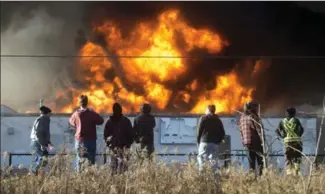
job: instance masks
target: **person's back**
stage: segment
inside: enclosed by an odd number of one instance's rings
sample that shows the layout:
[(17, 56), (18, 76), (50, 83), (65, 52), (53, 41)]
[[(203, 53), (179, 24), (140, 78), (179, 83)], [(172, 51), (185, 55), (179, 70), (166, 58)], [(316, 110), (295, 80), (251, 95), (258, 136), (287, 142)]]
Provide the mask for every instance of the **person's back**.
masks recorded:
[(74, 123), (74, 125), (76, 128), (75, 138), (80, 141), (91, 140), (95, 140), (97, 139), (96, 126), (99, 125), (103, 124), (104, 121), (102, 117), (97, 113), (90, 109), (86, 108), (87, 109), (78, 109), (72, 116), (70, 120), (70, 123)]
[(133, 127), (136, 133), (136, 139), (138, 143), (145, 144), (153, 144), (154, 140), (154, 128), (156, 125), (155, 118), (150, 114), (151, 112), (151, 106), (148, 104), (143, 104), (141, 107), (141, 112), (134, 120), (134, 125)]
[(261, 129), (260, 125), (262, 125), (262, 123), (259, 117), (253, 113), (249, 114), (245, 114), (241, 115), (239, 124), (242, 141), (242, 144), (245, 146), (259, 147), (262, 143), (261, 133)]
[(116, 148), (114, 147), (122, 148), (127, 147), (128, 149), (133, 142), (134, 134), (132, 127), (131, 121), (126, 117), (123, 115), (112, 115), (114, 116), (110, 116), (105, 125), (104, 132), (104, 138), (107, 142), (107, 146), (111, 148)]
[(198, 129), (202, 131), (202, 132), (200, 136), (199, 135), (200, 141), (200, 142), (213, 143), (218, 144), (224, 139), (225, 133), (223, 125), (221, 120), (218, 115), (213, 114), (209, 114), (201, 117), (201, 129)]
[(154, 128), (156, 124), (155, 123), (155, 119), (152, 115), (146, 114), (141, 114), (135, 118), (134, 121), (134, 126), (139, 143), (143, 143), (147, 144), (149, 143), (153, 143), (154, 139)]
[(41, 145), (46, 147), (50, 141), (50, 130), (49, 132), (50, 124), (50, 117), (42, 114), (42, 115), (37, 118), (34, 123), (32, 129), (30, 137), (32, 141), (38, 141), (40, 144)]
[(278, 135), (279, 135), (284, 138), (284, 143), (288, 144), (289, 143), (296, 142), (300, 142), (301, 141), (301, 137), (304, 131), (299, 119), (295, 117), (293, 117), (287, 116), (289, 117), (285, 117), (279, 124), (278, 130), (277, 131)]

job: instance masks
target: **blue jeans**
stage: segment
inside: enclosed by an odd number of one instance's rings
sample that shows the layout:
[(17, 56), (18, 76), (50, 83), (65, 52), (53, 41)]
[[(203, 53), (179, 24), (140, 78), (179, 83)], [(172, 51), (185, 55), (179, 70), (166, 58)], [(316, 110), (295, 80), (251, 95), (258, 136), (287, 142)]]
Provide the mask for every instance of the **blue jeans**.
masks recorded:
[(92, 140), (82, 141), (75, 140), (76, 158), (76, 170), (79, 172), (81, 168), (81, 166), (84, 160), (87, 159), (90, 165), (91, 165), (95, 164), (96, 150), (96, 140)]
[(38, 141), (32, 141), (31, 144), (31, 148), (33, 152), (33, 156), (34, 156), (33, 162), (31, 166), (31, 172), (35, 174), (37, 174), (39, 169), (42, 167), (45, 167), (47, 165), (48, 153), (45, 149), (45, 151), (42, 151), (41, 146)]
[(214, 143), (210, 143), (202, 142), (199, 145), (198, 151), (198, 155), (197, 158), (199, 166), (199, 170), (201, 171), (205, 162), (207, 161), (211, 164), (213, 169), (214, 169), (218, 168), (217, 161), (217, 159), (218, 145)]

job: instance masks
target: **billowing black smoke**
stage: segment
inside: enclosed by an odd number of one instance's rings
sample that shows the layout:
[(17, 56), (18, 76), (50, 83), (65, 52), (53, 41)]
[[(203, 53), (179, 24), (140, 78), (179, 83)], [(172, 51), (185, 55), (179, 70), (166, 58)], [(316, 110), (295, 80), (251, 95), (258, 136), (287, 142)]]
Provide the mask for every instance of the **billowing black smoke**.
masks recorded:
[[(83, 12), (84, 20), (78, 19), (83, 24), (74, 28), (77, 32), (82, 25), (83, 30), (89, 31), (91, 22), (99, 22), (104, 18), (117, 21), (121, 25), (123, 36), (127, 36), (137, 21), (151, 20), (156, 17), (158, 13), (168, 8), (178, 8), (191, 26), (198, 27), (207, 27), (223, 36), (230, 42), (230, 46), (223, 51), (222, 55), (229, 57), (220, 59), (214, 58), (202, 58), (192, 63), (186, 76), (182, 77), (175, 83), (170, 83), (168, 87), (176, 91), (184, 89), (185, 84), (197, 77), (201, 87), (206, 90), (215, 87), (214, 77), (231, 71), (236, 65), (236, 71), (241, 72), (243, 82), (248, 85), (256, 85), (256, 91), (253, 96), (263, 104), (264, 109), (273, 108), (277, 105), (281, 105), (280, 109), (288, 105), (297, 105), (307, 103), (317, 104), (321, 103), (322, 97), (325, 93), (325, 70), (323, 66), (325, 60), (325, 13), (316, 13), (304, 7), (299, 7), (296, 3), (258, 2), (112, 2), (92, 3), (70, 2), (67, 10), (74, 10), (73, 14), (62, 16), (60, 11), (51, 7), (67, 7), (67, 2), (52, 2), (51, 4), (45, 3), (52, 17), (60, 17), (68, 27), (75, 19), (68, 18), (78, 14), (78, 6), (87, 7), (87, 12)], [(247, 59), (254, 61), (261, 58), (258, 56), (278, 56), (274, 58), (263, 57), (272, 64), (263, 74), (254, 80), (246, 79), (248, 72), (244, 64)], [(74, 35), (61, 33), (63, 40), (60, 44), (75, 45), (70, 41)], [(108, 80), (115, 76), (117, 72), (105, 72)], [(205, 51), (196, 51), (190, 55), (206, 56)], [(1, 33), (10, 23), (8, 19), (0, 23), (3, 25)], [(85, 40), (77, 40), (77, 48), (80, 48)], [(2, 19), (8, 18), (8, 14), (3, 15)], [(25, 3), (32, 8), (33, 4)], [(251, 58), (242, 56), (257, 56)], [(53, 55), (62, 53), (54, 52)], [(78, 83), (73, 85), (77, 87)], [(186, 109), (191, 107), (183, 107)]]
[[(274, 109), (274, 106), (279, 106), (279, 112), (283, 113), (281, 109), (289, 105), (298, 105), (306, 103), (319, 104), (325, 92), (323, 85), (325, 81), (324, 76), (325, 70), (322, 66), (325, 61), (325, 39), (323, 35), (325, 31), (325, 14), (317, 13), (293, 3), (241, 2), (193, 2), (171, 2), (149, 3), (130, 2), (126, 3), (113, 3), (96, 5), (96, 17), (99, 21), (103, 18), (115, 19), (122, 24), (125, 37), (136, 21), (151, 20), (156, 17), (157, 13), (161, 12), (167, 8), (179, 8), (189, 24), (195, 27), (207, 27), (219, 33), (230, 42), (230, 46), (225, 49), (222, 55), (230, 57), (221, 59), (213, 58), (201, 58), (195, 62), (190, 62), (191, 66), (185, 77), (181, 77), (177, 83), (170, 83), (173, 90), (183, 90), (185, 85), (195, 78), (199, 79), (200, 86), (205, 90), (215, 87), (214, 76), (223, 74), (232, 70), (237, 63), (243, 67), (236, 67), (237, 71), (241, 72), (242, 82), (257, 86), (253, 97), (263, 104), (264, 109)], [(245, 79), (250, 72), (245, 71), (245, 62), (248, 58), (252, 61), (260, 59), (259, 56), (271, 56), (262, 58), (271, 64), (261, 76), (253, 80), (256, 83), (248, 83), (252, 79)], [(188, 55), (207, 56), (203, 51), (196, 51)], [(132, 9), (135, 5), (139, 9)], [(245, 56), (257, 56), (255, 57), (243, 57)]]

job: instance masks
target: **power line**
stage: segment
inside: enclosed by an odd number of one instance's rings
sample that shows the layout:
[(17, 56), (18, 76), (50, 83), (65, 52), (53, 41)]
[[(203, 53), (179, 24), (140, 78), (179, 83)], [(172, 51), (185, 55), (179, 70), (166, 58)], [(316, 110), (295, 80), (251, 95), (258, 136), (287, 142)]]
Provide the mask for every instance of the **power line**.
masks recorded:
[(149, 58), (147, 59), (154, 58), (168, 59), (181, 58), (206, 58), (227, 59), (246, 59), (250, 58), (259, 59), (267, 58), (276, 59), (325, 59), (325, 56), (244, 56), (246, 55), (240, 56), (230, 56), (232, 55), (226, 56), (214, 55), (194, 56), (149, 56), (129, 55), (105, 55), (107, 56), (100, 55), (102, 56), (96, 55), (83, 56), (73, 55), (15, 55), (3, 54), (5, 55), (0, 55), (2, 59), (3, 58), (114, 58), (112, 57), (119, 58)]

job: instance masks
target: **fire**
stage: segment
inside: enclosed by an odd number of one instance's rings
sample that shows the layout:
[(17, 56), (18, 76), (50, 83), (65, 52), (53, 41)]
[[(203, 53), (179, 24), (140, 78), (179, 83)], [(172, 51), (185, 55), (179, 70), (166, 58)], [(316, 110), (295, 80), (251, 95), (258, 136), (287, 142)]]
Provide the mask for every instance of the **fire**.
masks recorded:
[[(77, 104), (77, 97), (82, 94), (88, 95), (91, 107), (100, 112), (111, 112), (111, 106), (116, 101), (121, 103), (125, 112), (136, 112), (141, 103), (150, 103), (158, 110), (164, 111), (174, 96), (171, 85), (188, 72), (189, 61), (179, 56), (185, 56), (195, 49), (202, 49), (211, 54), (218, 54), (228, 43), (219, 35), (208, 29), (197, 29), (190, 26), (180, 15), (179, 10), (169, 10), (160, 14), (156, 21), (139, 22), (127, 37), (123, 36), (117, 24), (107, 20), (100, 25), (94, 25), (93, 30), (94, 34), (100, 34), (104, 35), (104, 44), (100, 44), (95, 41), (89, 41), (80, 49), (80, 56), (86, 56), (80, 58), (77, 75), (86, 87), (83, 89), (71, 89), (73, 96), (73, 103), (63, 108), (61, 112), (70, 113)], [(204, 112), (206, 105), (212, 103), (216, 105), (218, 112), (232, 112), (232, 109), (237, 108), (243, 104), (246, 100), (250, 100), (253, 89), (241, 86), (234, 71), (232, 73), (225, 75), (216, 77), (217, 87), (213, 90), (203, 92), (195, 102), (194, 107), (188, 112), (195, 113), (200, 113)], [(185, 91), (178, 91), (176, 96), (180, 95), (184, 103), (190, 103), (192, 99), (191, 92), (197, 91), (200, 86), (199, 80), (194, 80), (188, 84)], [(114, 59), (114, 55), (121, 56)], [(109, 52), (111, 56), (107, 57)]]
[(239, 106), (252, 99), (251, 94), (252, 96), (253, 89), (251, 88), (247, 89), (241, 86), (238, 82), (237, 75), (233, 72), (229, 74), (222, 76), (216, 78), (217, 86), (214, 90), (208, 91), (202, 94), (199, 100), (196, 105), (191, 111), (193, 113), (202, 113), (206, 108), (210, 104), (215, 104), (217, 112), (227, 112), (225, 113), (233, 112)]

